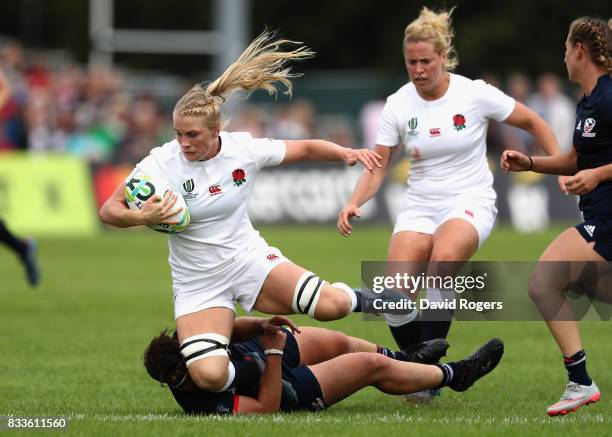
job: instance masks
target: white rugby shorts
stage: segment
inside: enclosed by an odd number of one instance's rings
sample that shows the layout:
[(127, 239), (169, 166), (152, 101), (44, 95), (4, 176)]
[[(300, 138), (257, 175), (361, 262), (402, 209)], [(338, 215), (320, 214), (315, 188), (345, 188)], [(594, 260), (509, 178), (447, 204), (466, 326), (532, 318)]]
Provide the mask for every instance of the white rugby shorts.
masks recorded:
[(411, 231), (429, 234), (435, 233), (439, 226), (450, 219), (457, 218), (462, 219), (473, 225), (478, 234), (479, 240), (478, 245), (481, 246), (491, 233), (497, 216), (496, 195), (493, 190), (488, 190), (451, 196), (433, 196), (418, 194), (407, 191), (404, 198), (402, 208), (397, 217), (393, 232), (394, 234), (403, 231)]
[(189, 285), (173, 283), (175, 319), (181, 316), (214, 307), (224, 307), (236, 311), (235, 304), (239, 303), (245, 311), (250, 312), (253, 307), (265, 280), (271, 270), (278, 265), (289, 260), (283, 255), (279, 249), (269, 246), (262, 240), (263, 244), (260, 244), (237, 257), (230, 265), (221, 272), (211, 275), (200, 275), (196, 281), (191, 281)]

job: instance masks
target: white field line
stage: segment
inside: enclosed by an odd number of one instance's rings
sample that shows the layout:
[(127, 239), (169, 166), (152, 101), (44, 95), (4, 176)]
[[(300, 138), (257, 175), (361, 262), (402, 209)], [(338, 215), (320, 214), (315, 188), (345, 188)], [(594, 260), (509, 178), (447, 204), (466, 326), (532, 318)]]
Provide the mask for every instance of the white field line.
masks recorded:
[(498, 425), (521, 425), (588, 424), (607, 423), (612, 425), (612, 417), (604, 415), (589, 416), (576, 414), (558, 418), (513, 416), (500, 418), (484, 417), (479, 416), (463, 417), (433, 418), (399, 414), (383, 415), (360, 413), (347, 416), (346, 414), (336, 415), (332, 413), (310, 413), (295, 415), (276, 414), (267, 416), (191, 416), (172, 414), (128, 414), (124, 415), (112, 414), (89, 414), (75, 413), (61, 416), (68, 416), (71, 420), (82, 421), (123, 422), (162, 422), (213, 423), (217, 422), (238, 423), (280, 423), (285, 424), (318, 423), (323, 424), (346, 423), (348, 416), (352, 425), (359, 424), (383, 424), (400, 423), (427, 424)]

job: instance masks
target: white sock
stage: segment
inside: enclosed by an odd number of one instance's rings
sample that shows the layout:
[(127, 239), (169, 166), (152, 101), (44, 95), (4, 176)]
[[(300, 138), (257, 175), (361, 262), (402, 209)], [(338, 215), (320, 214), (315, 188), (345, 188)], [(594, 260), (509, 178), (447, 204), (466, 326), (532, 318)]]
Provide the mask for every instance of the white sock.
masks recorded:
[(412, 322), (418, 315), (418, 310), (414, 309), (409, 312), (401, 314), (396, 314), (384, 313), (383, 315), (387, 322), (390, 327), (399, 327), (405, 324)]

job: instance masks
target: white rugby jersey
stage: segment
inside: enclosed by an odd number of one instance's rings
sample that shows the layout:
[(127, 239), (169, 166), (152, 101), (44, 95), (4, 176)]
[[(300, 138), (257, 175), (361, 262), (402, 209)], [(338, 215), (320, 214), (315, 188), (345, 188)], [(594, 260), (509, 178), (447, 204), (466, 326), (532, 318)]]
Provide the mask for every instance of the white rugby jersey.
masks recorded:
[(379, 125), (376, 143), (383, 146), (395, 146), (403, 143), (407, 154), (411, 160), (411, 171), (407, 190), (419, 194), (444, 195), (453, 195), (492, 188), (493, 178), (486, 161), (486, 135), (489, 119), (503, 121), (511, 114), (515, 105), (514, 99), (481, 80), (473, 80), (451, 73), (449, 88), (444, 96), (434, 101), (427, 101), (421, 98), (412, 83), (408, 83), (387, 99)]
[(280, 164), (284, 158), (286, 147), (284, 141), (267, 139), (255, 139), (247, 132), (236, 133), (220, 132), (221, 148), (219, 153), (210, 160), (193, 162), (186, 159), (181, 151), (179, 143), (175, 140), (153, 149), (134, 169), (167, 181), (172, 188), (182, 195), (189, 208), (191, 223), (185, 231), (169, 236), (169, 260), (174, 282), (188, 285), (199, 277), (219, 274), (247, 249), (264, 242), (253, 227), (247, 213), (248, 203), (257, 174), (262, 168)]

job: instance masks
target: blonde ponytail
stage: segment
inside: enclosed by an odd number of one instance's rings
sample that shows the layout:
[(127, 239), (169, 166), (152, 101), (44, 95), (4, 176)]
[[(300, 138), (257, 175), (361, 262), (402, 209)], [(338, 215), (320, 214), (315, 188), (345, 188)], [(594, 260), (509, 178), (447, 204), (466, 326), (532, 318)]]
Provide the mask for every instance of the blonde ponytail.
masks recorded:
[[(291, 79), (302, 75), (298, 73), (291, 73), (291, 68), (286, 66), (290, 60), (302, 60), (314, 56), (314, 52), (299, 42), (287, 40), (275, 40), (275, 34), (266, 30), (255, 39), (243, 52), (238, 59), (225, 70), (221, 76), (209, 84), (197, 84), (179, 99), (174, 109), (174, 115), (192, 115), (205, 117), (209, 126), (220, 124), (221, 105), (230, 98), (235, 91), (242, 90), (249, 92), (258, 89), (264, 89), (271, 95), (278, 93), (274, 82), (281, 82), (286, 88), (285, 94), (291, 95), (292, 91)], [(282, 51), (284, 45), (298, 46), (291, 51)]]

